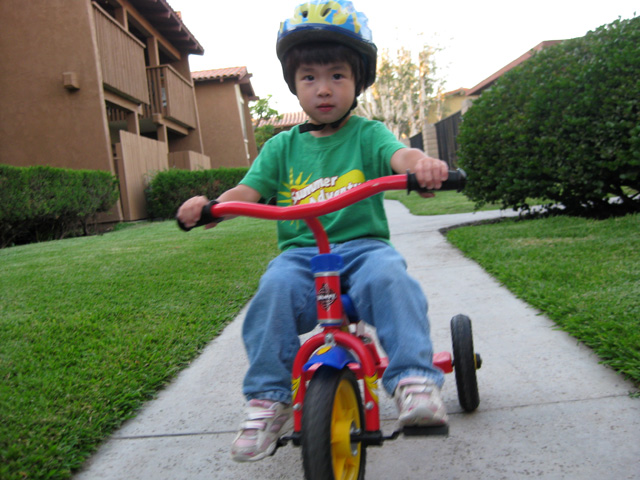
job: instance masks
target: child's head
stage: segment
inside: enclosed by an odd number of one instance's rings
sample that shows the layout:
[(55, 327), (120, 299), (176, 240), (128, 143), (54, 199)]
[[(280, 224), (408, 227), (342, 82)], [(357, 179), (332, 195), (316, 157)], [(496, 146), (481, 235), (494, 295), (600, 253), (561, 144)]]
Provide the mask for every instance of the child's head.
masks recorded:
[(283, 68), (284, 77), (292, 93), (296, 94), (294, 78), (296, 70), (303, 64), (317, 64), (324, 65), (336, 62), (346, 62), (351, 68), (356, 83), (356, 96), (375, 82), (377, 49), (372, 40), (371, 32), (368, 27), (368, 19), (364, 14), (356, 11), (350, 0), (311, 0), (296, 7), (293, 17), (281, 23), (276, 49)]

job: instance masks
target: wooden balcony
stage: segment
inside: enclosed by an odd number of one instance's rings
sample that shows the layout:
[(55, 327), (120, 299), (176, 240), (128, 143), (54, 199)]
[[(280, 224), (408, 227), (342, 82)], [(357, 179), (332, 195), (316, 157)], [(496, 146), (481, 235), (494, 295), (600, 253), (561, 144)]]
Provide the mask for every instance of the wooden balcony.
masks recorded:
[(162, 65), (155, 67), (147, 67), (147, 74), (150, 97), (150, 111), (145, 107), (144, 117), (151, 116), (150, 114), (161, 114), (166, 118), (188, 128), (195, 128), (197, 123), (194, 91), (192, 83), (180, 75), (175, 69), (168, 65)]
[(144, 55), (145, 45), (123, 28), (120, 24), (97, 5), (93, 3), (97, 38), (104, 88), (113, 92), (135, 103), (149, 103), (149, 96), (147, 80), (145, 69), (145, 59)]

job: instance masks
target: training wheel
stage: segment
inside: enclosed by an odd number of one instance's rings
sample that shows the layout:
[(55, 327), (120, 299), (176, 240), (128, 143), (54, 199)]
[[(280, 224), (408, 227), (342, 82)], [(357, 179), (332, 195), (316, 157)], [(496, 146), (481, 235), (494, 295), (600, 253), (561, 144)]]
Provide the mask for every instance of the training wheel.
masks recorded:
[(474, 352), (471, 321), (466, 315), (458, 314), (451, 319), (451, 329), (453, 349), (453, 363), (456, 381), (459, 402), (462, 408), (468, 412), (474, 411), (480, 403), (476, 373), (476, 369), (480, 368), (481, 362), (480, 356)]

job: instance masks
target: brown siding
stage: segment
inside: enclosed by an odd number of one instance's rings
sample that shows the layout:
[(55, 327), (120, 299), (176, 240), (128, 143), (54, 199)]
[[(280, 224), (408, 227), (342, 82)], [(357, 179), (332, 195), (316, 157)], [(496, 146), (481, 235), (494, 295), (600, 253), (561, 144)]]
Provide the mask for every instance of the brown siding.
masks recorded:
[(149, 93), (148, 95), (144, 52), (145, 46), (99, 7), (94, 5), (96, 34), (104, 86), (138, 103), (149, 103)]
[[(19, 0), (1, 0), (0, 5), (0, 16), (2, 23), (0, 30), (0, 87), (2, 106), (0, 110), (0, 162), (19, 166), (40, 164), (61, 167), (96, 169), (113, 171), (101, 80), (96, 59), (96, 47), (93, 41), (92, 26), (93, 9), (87, 0), (49, 0), (43, 3)], [(76, 72), (80, 90), (72, 91), (63, 88), (63, 72)]]
[(144, 190), (153, 174), (168, 169), (167, 145), (165, 143), (138, 136), (125, 131), (120, 131), (120, 143), (116, 144), (118, 171), (120, 175), (120, 189), (123, 207), (124, 219), (128, 221), (147, 218), (147, 210)]
[[(196, 87), (196, 95), (203, 141), (204, 153), (210, 157), (213, 168), (222, 167), (241, 167), (249, 165), (245, 148), (243, 133), (241, 128), (242, 124), (238, 106), (234, 82), (221, 83), (215, 82), (197, 82)], [(248, 134), (252, 136), (252, 131), (248, 129)]]
[(149, 86), (151, 92), (152, 106), (153, 113), (161, 113), (166, 117), (179, 123), (187, 127), (195, 128), (197, 124), (194, 95), (192, 84), (184, 78), (174, 69), (170, 66), (165, 65), (156, 67), (147, 67)]

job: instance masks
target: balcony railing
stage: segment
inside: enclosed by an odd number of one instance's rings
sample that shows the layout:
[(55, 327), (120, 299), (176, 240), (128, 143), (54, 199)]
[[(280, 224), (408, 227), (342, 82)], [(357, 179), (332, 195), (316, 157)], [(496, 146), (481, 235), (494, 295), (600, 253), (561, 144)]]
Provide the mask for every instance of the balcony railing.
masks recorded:
[[(196, 111), (193, 85), (183, 77), (174, 69), (168, 65), (163, 65), (155, 67), (147, 67), (147, 75), (150, 95), (151, 113), (160, 113), (166, 118), (174, 121), (186, 127), (192, 128), (196, 128)], [(147, 108), (144, 116), (148, 116)]]
[(137, 103), (149, 103), (149, 96), (145, 69), (144, 44), (124, 29), (120, 24), (97, 5), (93, 3), (97, 40), (100, 57), (103, 81), (105, 88), (115, 92), (124, 97)]

